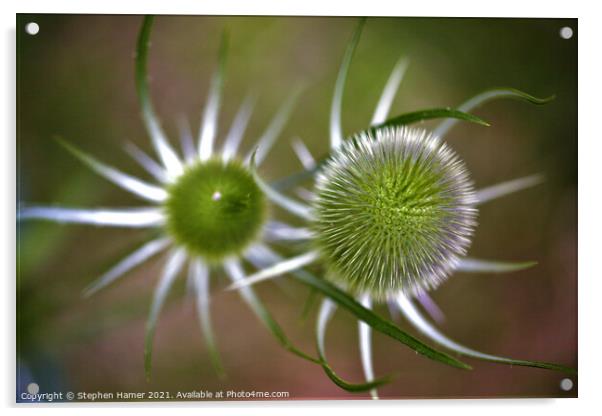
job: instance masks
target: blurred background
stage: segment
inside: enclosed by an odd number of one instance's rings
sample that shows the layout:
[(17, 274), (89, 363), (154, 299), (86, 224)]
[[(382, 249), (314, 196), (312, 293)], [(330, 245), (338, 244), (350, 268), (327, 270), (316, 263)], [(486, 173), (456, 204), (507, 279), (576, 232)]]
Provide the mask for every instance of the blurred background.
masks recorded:
[[(577, 366), (577, 20), (571, 19), (368, 18), (349, 73), (343, 106), (343, 123), (346, 134), (366, 127), (389, 73), (400, 56), (409, 57), (410, 65), (390, 115), (431, 107), (456, 106), (482, 90), (498, 86), (514, 87), (540, 97), (556, 94), (554, 102), (541, 107), (510, 100), (493, 102), (474, 112), (493, 124), (488, 128), (463, 123), (455, 127), (446, 139), (466, 161), (478, 188), (541, 171), (546, 177), (546, 183), (482, 206), (470, 256), (503, 260), (535, 260), (540, 263), (532, 269), (504, 275), (456, 274), (432, 295), (447, 315), (441, 330), (457, 341), (486, 353)], [(192, 298), (186, 295), (185, 279), (179, 279), (163, 311), (156, 332), (152, 381), (146, 383), (143, 366), (144, 327), (152, 294), (164, 258), (159, 256), (88, 300), (81, 297), (82, 289), (147, 237), (147, 232), (36, 222), (18, 225), (17, 345), (19, 393), (33, 380), (41, 391), (143, 391), (238, 390), (288, 391), (292, 399), (368, 398), (368, 394), (350, 394), (333, 385), (320, 368), (285, 352), (233, 292), (223, 291), (225, 279), (217, 274), (212, 281), (214, 329), (227, 373), (225, 381), (216, 377), (199, 331)], [(125, 172), (148, 178), (122, 149), (129, 140), (151, 153), (151, 146), (140, 119), (134, 84), (134, 52), (141, 16), (55, 15), (19, 15), (17, 24), (18, 102), (18, 195), (21, 202), (84, 207), (139, 206), (137, 199), (97, 176), (66, 152), (52, 137), (59, 136)], [(289, 145), (292, 137), (301, 137), (316, 156), (327, 153), (329, 110), (337, 71), (357, 18), (159, 16), (154, 23), (149, 65), (152, 95), (165, 128), (176, 144), (178, 118), (185, 116), (197, 130), (223, 29), (231, 34), (219, 135), (221, 139), (245, 95), (255, 92), (259, 98), (242, 149), (249, 149), (292, 90), (299, 85), (306, 87), (287, 127), (262, 168), (262, 174), (273, 180), (301, 169)], [(544, 370), (506, 366), (467, 359), (474, 371), (462, 371), (430, 361), (377, 332), (373, 335), (375, 374), (396, 373), (396, 381), (379, 389), (382, 398), (459, 397), (575, 397), (578, 381), (568, 393), (559, 387), (564, 374)], [(307, 351), (314, 351), (315, 306), (305, 319), (301, 314), (309, 290), (285, 278), (283, 288), (269, 282), (256, 287), (260, 295), (289, 336)], [(339, 310), (327, 335), (327, 353), (335, 370), (347, 380), (363, 381), (357, 339), (357, 322), (349, 313)], [(33, 37), (24, 32), (28, 22), (38, 22), (41, 31)], [(560, 37), (560, 30), (567, 25), (574, 31), (571, 40)], [(414, 334), (408, 323), (398, 319), (399, 326)], [(377, 312), (388, 317), (387, 307), (379, 306)], [(293, 221), (275, 208), (274, 215)]]

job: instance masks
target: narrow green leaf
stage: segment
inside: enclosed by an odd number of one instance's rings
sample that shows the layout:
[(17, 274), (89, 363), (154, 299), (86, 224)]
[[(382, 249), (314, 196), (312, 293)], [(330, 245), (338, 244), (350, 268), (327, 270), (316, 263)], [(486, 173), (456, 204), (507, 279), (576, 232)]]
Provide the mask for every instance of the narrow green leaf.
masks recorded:
[(297, 270), (292, 273), (296, 280), (308, 286), (316, 289), (333, 301), (350, 312), (359, 319), (370, 325), (373, 329), (386, 335), (404, 344), (418, 353), (423, 355), (428, 358), (457, 368), (466, 369), (472, 369), (469, 365), (458, 360), (445, 353), (436, 350), (418, 340), (400, 329), (391, 322), (377, 315), (370, 310), (364, 307), (354, 299), (325, 280), (318, 278), (303, 270)]
[(156, 118), (154, 112), (150, 98), (148, 86), (148, 75), (147, 64), (150, 35), (154, 19), (154, 16), (145, 16), (140, 30), (136, 48), (135, 63), (135, 77), (137, 93), (145, 122), (147, 122), (149, 118)]
[(356, 47), (359, 42), (362, 30), (366, 19), (362, 18), (359, 22), (346, 49), (340, 69), (335, 84), (335, 89), (333, 99), (331, 106), (330, 123), (330, 140), (331, 148), (337, 148), (342, 142), (344, 138), (342, 129), (341, 114), (342, 102), (345, 84), (348, 72)]
[(299, 349), (288, 339), (283, 330), (259, 300), (256, 297), (251, 304), (252, 307), (258, 317), (280, 344), (284, 348), (290, 352), (306, 360), (318, 364), (322, 364), (321, 360), (315, 358), (305, 353)]
[(226, 372), (222, 363), (221, 356), (218, 349), (217, 344), (213, 335), (209, 336), (205, 335), (204, 340), (207, 349), (209, 353), (210, 360), (215, 371), (218, 377), (223, 380), (227, 377)]
[[(513, 88), (505, 87), (495, 88), (486, 90), (478, 94), (461, 104), (457, 109), (461, 111), (468, 112), (488, 102), (500, 99), (512, 99), (521, 100), (536, 105), (543, 105), (548, 103), (555, 99), (555, 95), (544, 98), (539, 98)], [(439, 137), (443, 137), (457, 122), (459, 120), (446, 120), (439, 125), (434, 131), (434, 134)]]
[[(282, 329), (274, 319), (267, 309), (263, 305), (263, 304), (255, 294), (251, 287), (244, 286), (239, 289), (239, 292), (244, 301), (249, 305), (255, 314), (281, 345), (282, 347), (296, 355), (313, 363), (320, 364), (320, 360), (310, 356), (294, 346), (292, 342), (287, 337)], [(232, 282), (235, 283), (244, 279), (244, 273), (239, 262), (235, 260), (225, 262), (224, 266), (227, 273), (230, 277)]]
[[(455, 110), (447, 109), (438, 109), (442, 110), (455, 111), (469, 117), (469, 120), (462, 116), (458, 117), (442, 115), (438, 117), (425, 117), (422, 120), (445, 117), (451, 118), (441, 123), (434, 131), (433, 134), (439, 137), (443, 137), (458, 121), (462, 120), (469, 121), (488, 126), (489, 124), (483, 120), (473, 115), (466, 113), (488, 102), (498, 99), (512, 99), (521, 100), (536, 105), (543, 105), (555, 100), (555, 95), (544, 98), (539, 98), (522, 91), (508, 87), (490, 89), (478, 94), (465, 102)], [(291, 188), (300, 183), (313, 177), (327, 158), (320, 159), (320, 160), (315, 168), (292, 174), (273, 183), (274, 188), (283, 191)], [(393, 124), (408, 124), (413, 122), (420, 121), (421, 111), (407, 113), (384, 122), (383, 125), (401, 118), (401, 122), (397, 122)], [(432, 112), (437, 110), (424, 110)], [(431, 116), (435, 115), (435, 113), (430, 113)]]
[[(406, 125), (426, 120), (440, 118), (451, 118), (466, 121), (485, 126), (490, 126), (490, 124), (478, 117), (465, 112), (449, 108), (438, 108), (436, 109), (430, 109), (407, 113), (397, 116), (377, 125), (370, 127), (373, 131), (380, 128), (390, 126), (397, 126)], [(328, 154), (319, 159), (314, 168), (295, 173), (272, 183), (272, 187), (281, 191), (286, 190), (306, 180), (311, 179), (328, 158)]]
[(150, 34), (153, 26), (154, 16), (144, 16), (138, 37), (138, 41), (136, 45), (136, 87), (138, 92), (138, 96), (141, 102), (145, 105), (150, 105), (148, 96), (147, 73), (148, 43), (150, 39)]
[(380, 124), (371, 127), (371, 130), (376, 130), (380, 128), (392, 126), (401, 126), (432, 119), (443, 118), (451, 118), (470, 122), (485, 126), (490, 126), (490, 124), (478, 117), (462, 111), (450, 108), (436, 108), (434, 109), (427, 109), (403, 114), (387, 120)]
[[(513, 88), (507, 87), (503, 87), (499, 88), (495, 88), (488, 90), (480, 95), (485, 98), (480, 101), (479, 105), (489, 101), (501, 98), (505, 98), (521, 100), (528, 102), (535, 105), (541, 105), (548, 104), (556, 98), (556, 95), (554, 94), (548, 97), (543, 98), (539, 98), (522, 91)], [(485, 93), (490, 97), (484, 97)]]
[(553, 363), (535, 361), (515, 359), (502, 357), (486, 358), (479, 356), (468, 354), (462, 353), (463, 355), (495, 363), (501, 364), (521, 366), (528, 367), (537, 368), (555, 371), (573, 375), (577, 375), (577, 370), (569, 367)]
[(352, 392), (359, 392), (371, 390), (390, 381), (391, 377), (389, 376), (383, 377), (369, 382), (356, 384), (357, 383), (350, 383), (340, 378), (328, 364), (325, 355), (325, 341), (326, 331), (332, 315), (336, 309), (336, 305), (329, 299), (324, 299), (319, 312), (316, 328), (316, 344), (322, 367), (328, 377), (338, 386), (345, 390)]
[(351, 392), (363, 392), (371, 390), (379, 387), (383, 385), (391, 382), (395, 377), (391, 375), (384, 376), (380, 378), (374, 380), (370, 382), (362, 383), (354, 384), (356, 383), (350, 383), (339, 377), (334, 371), (328, 364), (324, 358), (321, 356), (322, 361), (321, 365), (325, 373), (336, 385), (345, 390)]
[(182, 168), (181, 163), (176, 153), (170, 146), (153, 107), (148, 86), (148, 75), (147, 64), (151, 30), (154, 18), (151, 16), (145, 16), (140, 30), (136, 49), (135, 64), (135, 75), (136, 89), (144, 123), (156, 152), (168, 172), (181, 172)]
[(552, 363), (515, 359), (487, 354), (478, 351), (464, 346), (452, 340), (443, 334), (428, 321), (423, 316), (407, 297), (402, 295), (398, 297), (397, 302), (401, 310), (410, 323), (426, 336), (438, 344), (459, 354), (478, 359), (491, 362), (509, 365), (525, 366), (558, 371), (570, 374), (577, 374), (576, 370), (568, 367)]
[(301, 322), (305, 322), (308, 316), (311, 309), (315, 304), (318, 298), (318, 291), (314, 288), (310, 288), (310, 291), (304, 303), (300, 318)]

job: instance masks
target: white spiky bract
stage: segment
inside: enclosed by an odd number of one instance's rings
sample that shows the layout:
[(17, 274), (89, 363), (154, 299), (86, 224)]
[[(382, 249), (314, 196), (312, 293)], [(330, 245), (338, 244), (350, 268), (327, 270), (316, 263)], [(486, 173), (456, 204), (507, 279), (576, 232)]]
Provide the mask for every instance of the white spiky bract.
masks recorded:
[(397, 295), (398, 291), (413, 295), (437, 287), (456, 267), (459, 257), (466, 253), (476, 224), (475, 200), (473, 186), (463, 162), (446, 144), (424, 130), (405, 127), (386, 127), (360, 133), (345, 142), (330, 158), (318, 175), (312, 212), (314, 217), (312, 228), (315, 236), (314, 241), (328, 267), (327, 277), (342, 284), (356, 294), (369, 293), (374, 299), (381, 300)]

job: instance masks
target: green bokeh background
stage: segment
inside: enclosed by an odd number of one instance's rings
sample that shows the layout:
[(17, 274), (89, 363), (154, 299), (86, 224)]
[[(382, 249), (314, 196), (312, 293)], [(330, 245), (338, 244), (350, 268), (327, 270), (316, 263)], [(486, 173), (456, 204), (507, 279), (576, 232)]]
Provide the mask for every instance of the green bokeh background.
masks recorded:
[[(456, 274), (432, 295), (448, 316), (441, 329), (451, 337), (483, 352), (577, 366), (577, 20), (569, 19), (369, 18), (350, 70), (343, 105), (343, 122), (346, 134), (366, 127), (390, 70), (402, 54), (411, 61), (391, 114), (431, 107), (454, 106), (484, 89), (508, 85), (541, 97), (556, 94), (556, 100), (543, 108), (509, 100), (492, 103), (475, 112), (493, 124), (489, 128), (461, 123), (450, 132), (447, 140), (467, 162), (478, 187), (542, 171), (547, 179), (544, 184), (482, 206), (471, 256), (507, 260), (538, 260), (537, 268), (505, 275)], [(35, 380), (42, 391), (141, 391), (240, 390), (289, 391), (292, 399), (367, 398), (340, 390), (318, 368), (282, 350), (233, 292), (224, 292), (225, 278), (217, 273), (212, 280), (214, 327), (229, 378), (220, 381), (213, 371), (196, 320), (193, 299), (186, 295), (184, 279), (179, 279), (163, 311), (156, 333), (153, 378), (146, 383), (143, 368), (144, 323), (163, 258), (159, 257), (92, 298), (82, 299), (81, 289), (149, 235), (140, 231), (33, 222), (19, 225), (17, 326), (18, 390)], [(138, 206), (140, 201), (89, 171), (52, 139), (58, 135), (119, 169), (145, 177), (143, 171), (122, 151), (125, 140), (152, 151), (140, 119), (133, 79), (134, 49), (141, 16), (19, 15), (17, 21), (18, 103), (18, 185), (20, 201), (82, 207)], [(222, 31), (227, 28), (231, 39), (220, 127), (221, 139), (243, 98), (251, 91), (260, 97), (242, 147), (249, 150), (280, 105), (298, 85), (306, 87), (287, 128), (260, 171), (271, 180), (301, 169), (289, 145), (292, 137), (301, 137), (316, 156), (328, 149), (328, 115), (336, 75), (347, 42), (357, 22), (354, 18), (160, 16), (155, 20), (149, 66), (152, 94), (167, 133), (176, 141), (178, 117), (186, 116), (197, 130)], [(558, 384), (565, 375), (544, 370), (503, 366), (471, 360), (474, 371), (461, 371), (428, 360), (384, 336), (374, 334), (375, 373), (398, 373), (395, 381), (379, 390), (383, 398), (449, 397), (574, 397), (578, 391), (563, 392)], [(290, 337), (310, 352), (314, 350), (315, 307), (305, 321), (300, 317), (308, 290), (285, 280), (282, 288), (270, 282), (257, 287), (259, 293)], [(327, 349), (334, 368), (346, 379), (362, 381), (355, 319), (344, 311), (338, 312), (328, 332)], [(23, 26), (33, 20), (41, 26), (37, 36), (26, 35)], [(561, 27), (572, 26), (574, 37), (565, 41), (558, 33)], [(291, 219), (275, 208), (273, 213), (282, 219)], [(405, 321), (398, 324), (414, 333)], [(389, 315), (383, 305), (378, 312)]]

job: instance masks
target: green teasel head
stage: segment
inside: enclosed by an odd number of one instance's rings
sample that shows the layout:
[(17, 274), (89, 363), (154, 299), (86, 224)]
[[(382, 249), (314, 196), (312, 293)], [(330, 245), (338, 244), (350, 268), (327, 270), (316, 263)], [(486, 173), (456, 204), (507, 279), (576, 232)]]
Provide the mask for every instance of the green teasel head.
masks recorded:
[(327, 278), (346, 287), (356, 294), (367, 294), (377, 300), (384, 300), (398, 294), (400, 290), (409, 295), (415, 295), (436, 287), (447, 278), (456, 267), (460, 256), (465, 255), (475, 228), (477, 212), (474, 188), (464, 163), (455, 152), (437, 137), (424, 130), (398, 126), (367, 130), (351, 137), (333, 154), (317, 177), (312, 227), (315, 237), (314, 243), (327, 266)]
[(267, 218), (267, 202), (263, 193), (259, 188), (249, 170), (239, 162), (233, 159), (226, 161), (216, 158), (196, 163), (186, 168), (184, 172), (168, 190), (168, 197), (165, 203), (167, 230), (179, 244), (211, 263), (217, 263), (229, 256), (241, 254), (259, 236)]

